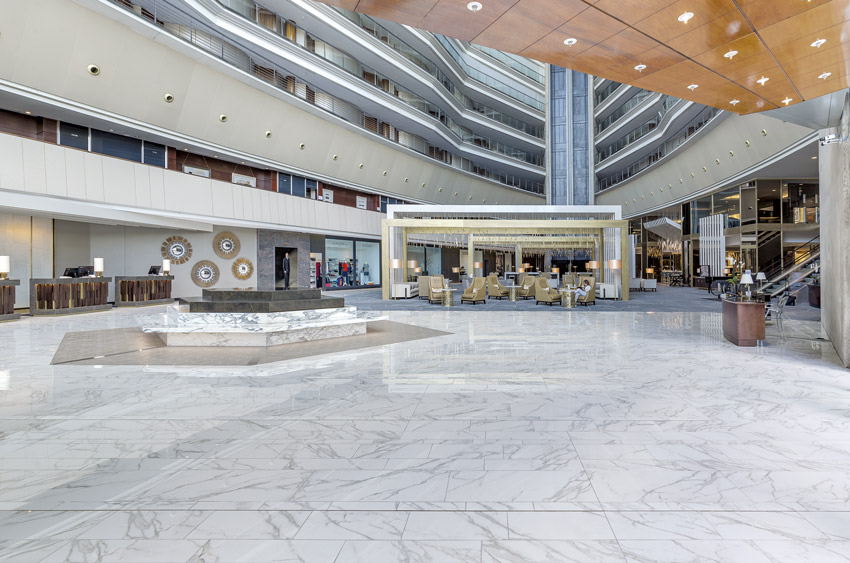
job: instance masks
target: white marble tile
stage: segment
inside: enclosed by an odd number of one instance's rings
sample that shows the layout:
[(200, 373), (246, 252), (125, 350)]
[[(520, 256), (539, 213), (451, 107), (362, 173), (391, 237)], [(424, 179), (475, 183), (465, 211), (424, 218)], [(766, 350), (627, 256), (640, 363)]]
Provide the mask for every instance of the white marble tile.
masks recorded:
[(621, 550), (616, 541), (562, 541), (503, 540), (499, 541), (482, 542), (482, 563), (520, 563), (542, 561), (564, 563), (624, 563), (625, 559)]
[(142, 539), (151, 540), (182, 539), (187, 537), (199, 524), (209, 517), (211, 513), (206, 511), (181, 511), (177, 510), (157, 511), (136, 510), (138, 511), (118, 511), (104, 514), (105, 518), (101, 519), (96, 525), (76, 536), (78, 539), (95, 540)]
[(316, 511), (310, 514), (296, 535), (296, 539), (302, 540), (318, 540), (322, 539), (335, 540), (401, 540), (403, 531), (408, 520), (408, 513), (401, 511), (333, 511)]
[(507, 512), (431, 512), (411, 512), (403, 536), (405, 540), (471, 540), (504, 539), (508, 538)]
[(462, 471), (451, 474), (446, 497), (447, 501), (523, 501), (534, 502), (538, 501), (557, 502), (563, 501), (592, 502), (598, 500), (585, 473), (581, 471)]
[(769, 556), (771, 562), (778, 563), (845, 563), (850, 561), (850, 542), (846, 541), (827, 540), (793, 541), (786, 540), (772, 541), (759, 540), (754, 542), (755, 546)]
[(467, 563), (480, 561), (481, 555), (481, 543), (477, 541), (456, 541), (347, 541), (340, 552), (334, 563), (408, 563), (412, 562), (423, 563)]
[(188, 561), (199, 548), (201, 543), (188, 540), (171, 539), (167, 540), (153, 540), (141, 539), (139, 540), (73, 540), (42, 560), (42, 563), (56, 563), (69, 561), (107, 563), (142, 561), (155, 561), (164, 563)]
[(205, 540), (209, 539), (222, 540), (226, 539), (267, 540), (294, 539), (297, 532), (309, 516), (310, 511), (254, 510), (241, 510), (237, 511), (217, 510), (200, 522), (185, 536), (190, 539)]
[(342, 541), (323, 540), (319, 541), (301, 540), (241, 540), (217, 539), (205, 542), (192, 558), (192, 563), (307, 563), (334, 563), (343, 545)]
[[(822, 532), (830, 539), (837, 540), (846, 540), (850, 541), (850, 511), (844, 512), (802, 512), (800, 515)], [(850, 509), (847, 505), (841, 508)]]
[(600, 512), (538, 512), (509, 512), (508, 517), (510, 532), (510, 539), (543, 540), (599, 540), (616, 539), (605, 514)]
[(628, 511), (616, 512), (610, 511), (606, 514), (617, 540), (719, 540), (724, 538), (700, 512), (656, 511)]
[(772, 563), (773, 560), (766, 555), (752, 542), (737, 540), (724, 541), (714, 540), (620, 540), (619, 544), (629, 563), (738, 563)]
[(725, 539), (762, 540), (819, 540), (828, 538), (818, 528), (811, 523), (801, 514), (786, 512), (749, 512), (707, 512), (703, 515), (719, 533)]

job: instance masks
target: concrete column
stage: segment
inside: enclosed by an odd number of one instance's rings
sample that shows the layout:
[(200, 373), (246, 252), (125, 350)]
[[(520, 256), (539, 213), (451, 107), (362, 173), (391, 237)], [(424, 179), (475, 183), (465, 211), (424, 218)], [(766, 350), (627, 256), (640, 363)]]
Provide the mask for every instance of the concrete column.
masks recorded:
[(820, 131), (821, 135), (836, 133), (844, 142), (819, 147), (820, 209), (821, 309), (821, 322), (844, 367), (850, 367), (850, 245), (845, 243), (850, 237), (850, 141), (846, 140), (850, 131), (850, 104), (845, 97), (844, 111), (838, 128)]
[(474, 259), (474, 247), (473, 234), (468, 234), (468, 249), (467, 266), (466, 270), (469, 277), (474, 277), (474, 269), (473, 265), (475, 260)]
[(514, 270), (517, 271), (522, 267), (522, 248), (520, 245), (516, 245), (515, 263), (515, 267)]

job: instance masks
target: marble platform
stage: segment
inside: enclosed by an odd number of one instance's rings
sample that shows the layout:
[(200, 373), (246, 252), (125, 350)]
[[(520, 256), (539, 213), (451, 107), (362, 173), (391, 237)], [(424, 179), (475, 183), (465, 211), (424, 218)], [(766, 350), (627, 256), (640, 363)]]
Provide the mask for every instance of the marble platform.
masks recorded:
[(293, 311), (338, 308), (344, 306), (344, 298), (322, 296), (321, 290), (317, 289), (287, 290), (271, 291), (265, 290), (235, 289), (204, 289), (201, 298), (183, 298), (178, 301), (188, 307), (188, 311), (194, 313), (269, 313)]
[(152, 315), (141, 317), (140, 322), (143, 332), (157, 334), (167, 346), (195, 347), (200, 346), (255, 346), (264, 347), (365, 334), (367, 322), (384, 320), (388, 317), (375, 313), (358, 313), (356, 308), (350, 307), (304, 310), (279, 313), (198, 313), (188, 312), (185, 306), (181, 308), (169, 308), (164, 315)]

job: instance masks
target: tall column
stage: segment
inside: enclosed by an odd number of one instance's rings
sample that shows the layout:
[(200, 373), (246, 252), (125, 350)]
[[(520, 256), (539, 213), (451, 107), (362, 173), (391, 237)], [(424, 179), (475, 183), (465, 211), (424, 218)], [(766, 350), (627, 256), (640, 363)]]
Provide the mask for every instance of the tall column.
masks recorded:
[(381, 250), (382, 258), (381, 262), (382, 278), (382, 299), (386, 300), (390, 299), (390, 289), (395, 280), (393, 276), (394, 272), (390, 268), (390, 258), (391, 260), (389, 229), (385, 218), (382, 221), (382, 239)]
[(621, 292), (621, 298), (625, 301), (630, 299), (629, 288), (630, 268), (629, 264), (634, 258), (630, 250), (630, 237), (627, 221), (624, 226), (619, 229), (621, 242), (621, 270), (620, 274)]
[(469, 233), (468, 240), (468, 246), (467, 271), (467, 276), (474, 277), (474, 246), (473, 235)]
[(516, 246), (515, 263), (515, 271), (519, 271), (522, 266), (523, 261), (522, 260), (522, 249), (521, 245), (517, 244)]
[(409, 281), (409, 275), (407, 263), (408, 261), (407, 255), (408, 239), (408, 235), (407, 228), (402, 228), (402, 258), (403, 280), (405, 283)]
[[(850, 206), (850, 141), (842, 142), (819, 147), (820, 209), (821, 306), (821, 322), (844, 367), (850, 367), (850, 245), (845, 243), (850, 237), (850, 222), (847, 217)], [(844, 110), (838, 128), (820, 131), (820, 135), (836, 134), (844, 140), (850, 131), (850, 104), (845, 97)]]

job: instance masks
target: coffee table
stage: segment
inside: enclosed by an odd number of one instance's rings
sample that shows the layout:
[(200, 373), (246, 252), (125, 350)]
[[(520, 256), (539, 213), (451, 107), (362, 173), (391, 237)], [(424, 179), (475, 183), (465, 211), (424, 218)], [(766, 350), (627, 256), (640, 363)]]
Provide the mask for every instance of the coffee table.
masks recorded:
[(561, 306), (565, 308), (573, 308), (575, 305), (575, 298), (574, 289), (570, 288), (562, 288), (558, 290), (561, 295)]
[(518, 296), (517, 291), (520, 286), (513, 284), (509, 285), (505, 285), (506, 289), (508, 289), (509, 293), (508, 297), (510, 301), (516, 302), (518, 300)]
[(454, 293), (458, 289), (450, 288), (444, 288), (441, 293), (442, 302), (442, 306), (446, 307), (450, 307), (454, 305)]

